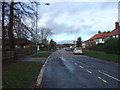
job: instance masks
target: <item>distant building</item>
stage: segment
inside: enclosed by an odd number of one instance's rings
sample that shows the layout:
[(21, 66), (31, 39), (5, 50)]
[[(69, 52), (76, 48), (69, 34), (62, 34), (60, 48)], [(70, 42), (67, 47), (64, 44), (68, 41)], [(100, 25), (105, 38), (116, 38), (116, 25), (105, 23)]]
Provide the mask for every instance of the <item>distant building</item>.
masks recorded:
[[(36, 45), (34, 43), (30, 41), (25, 38), (16, 38), (15, 41), (15, 48), (26, 48), (32, 46)], [(5, 41), (5, 46), (6, 48), (10, 48), (9, 45), (9, 40), (7, 38)], [(1, 39), (0, 39), (1, 42), (3, 40)]]
[(83, 43), (83, 45), (84, 47), (89, 46), (95, 45), (99, 43), (105, 43), (105, 40), (109, 38), (119, 38), (120, 36), (120, 29), (119, 22), (115, 22), (115, 29), (111, 31), (106, 32), (102, 32), (98, 31), (98, 34), (97, 34), (93, 36), (89, 39)]
[(82, 42), (82, 48), (85, 48), (85, 42)]

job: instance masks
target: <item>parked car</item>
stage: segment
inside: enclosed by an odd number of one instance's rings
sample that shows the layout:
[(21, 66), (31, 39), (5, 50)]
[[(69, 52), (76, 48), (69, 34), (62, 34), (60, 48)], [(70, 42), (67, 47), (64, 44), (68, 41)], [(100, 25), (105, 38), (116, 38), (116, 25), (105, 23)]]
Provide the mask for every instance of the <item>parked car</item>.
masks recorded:
[(65, 48), (66, 51), (70, 51), (70, 48), (68, 47)]
[(76, 47), (73, 52), (75, 54), (83, 54), (82, 48), (78, 47)]

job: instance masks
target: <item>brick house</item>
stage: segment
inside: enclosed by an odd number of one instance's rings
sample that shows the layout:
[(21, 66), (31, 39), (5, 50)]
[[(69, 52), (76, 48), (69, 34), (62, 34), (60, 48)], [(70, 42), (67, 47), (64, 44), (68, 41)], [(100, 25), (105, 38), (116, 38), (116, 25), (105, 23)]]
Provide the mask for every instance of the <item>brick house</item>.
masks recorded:
[[(32, 46), (36, 45), (35, 44), (29, 40), (28, 40), (25, 38), (16, 38), (15, 41), (15, 48), (26, 48)], [(6, 38), (5, 43), (6, 48), (10, 48), (9, 45), (9, 40), (7, 39)], [(3, 40), (1, 39), (0, 39), (1, 42)]]
[(120, 36), (120, 29), (119, 22), (115, 22), (115, 29), (111, 31), (105, 32), (107, 31), (104, 32), (98, 31), (98, 34), (95, 35), (91, 37), (91, 38), (84, 42), (85, 44), (85, 46), (90, 46), (95, 45), (99, 43), (105, 43), (105, 39), (106, 40), (109, 38), (119, 38)]

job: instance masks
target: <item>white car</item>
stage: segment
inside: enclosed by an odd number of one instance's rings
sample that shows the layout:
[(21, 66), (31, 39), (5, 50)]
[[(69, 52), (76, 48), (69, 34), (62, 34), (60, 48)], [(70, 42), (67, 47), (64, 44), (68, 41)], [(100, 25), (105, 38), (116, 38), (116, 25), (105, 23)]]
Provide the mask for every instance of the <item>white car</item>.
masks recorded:
[(76, 47), (73, 52), (75, 54), (83, 54), (82, 48), (78, 47)]

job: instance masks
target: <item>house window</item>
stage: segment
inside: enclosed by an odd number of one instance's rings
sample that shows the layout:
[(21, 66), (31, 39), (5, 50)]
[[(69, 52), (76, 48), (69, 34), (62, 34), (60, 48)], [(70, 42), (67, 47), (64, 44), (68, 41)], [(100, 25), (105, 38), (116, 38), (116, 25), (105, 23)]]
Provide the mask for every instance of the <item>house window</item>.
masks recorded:
[(116, 38), (120, 37), (118, 36), (120, 35), (116, 35)]
[(99, 43), (99, 39), (97, 39), (98, 44)]
[(115, 38), (115, 35), (111, 36), (114, 38)]
[(104, 38), (102, 38), (102, 41), (104, 41)]

